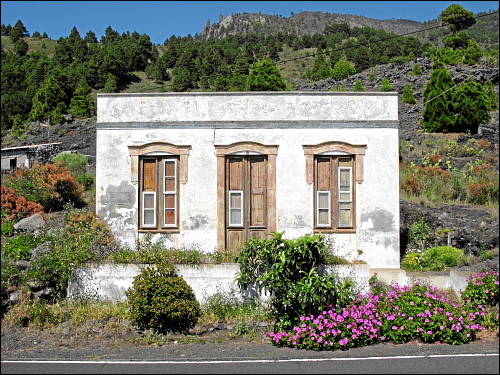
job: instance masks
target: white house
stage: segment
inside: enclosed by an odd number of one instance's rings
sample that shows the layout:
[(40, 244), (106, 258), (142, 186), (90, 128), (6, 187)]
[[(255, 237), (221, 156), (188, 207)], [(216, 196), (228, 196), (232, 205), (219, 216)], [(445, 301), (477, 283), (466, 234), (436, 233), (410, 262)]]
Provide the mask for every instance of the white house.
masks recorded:
[(399, 196), (398, 93), (376, 92), (316, 92), (288, 91), (284, 92), (250, 92), (119, 94), (97, 94), (96, 210), (101, 219), (110, 225), (116, 237), (125, 245), (133, 247), (137, 239), (148, 233), (163, 237), (173, 246), (181, 248), (195, 247), (204, 251), (226, 250), (236, 254), (247, 239), (253, 237), (264, 238), (273, 231), (284, 232), (285, 238), (295, 238), (307, 233), (323, 233), (332, 239), (332, 252), (352, 260), (358, 258), (364, 260), (373, 268), (399, 268)]

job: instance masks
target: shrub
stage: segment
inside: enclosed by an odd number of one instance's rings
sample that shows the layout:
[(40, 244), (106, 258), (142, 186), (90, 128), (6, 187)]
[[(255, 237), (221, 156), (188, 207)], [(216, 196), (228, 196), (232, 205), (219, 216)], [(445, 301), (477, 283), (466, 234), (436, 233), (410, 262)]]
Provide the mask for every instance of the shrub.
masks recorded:
[(273, 345), (301, 349), (324, 350), (342, 350), (384, 342), (401, 343), (417, 340), (430, 343), (435, 342), (454, 344), (463, 344), (474, 340), (481, 327), (477, 322), (482, 313), (481, 311), (469, 312), (448, 300), (444, 292), (432, 287), (423, 285), (417, 282), (413, 285), (401, 287), (396, 284), (386, 293), (359, 295), (351, 305), (337, 312), (332, 308), (323, 311), (318, 315), (305, 315), (300, 317), (300, 322), (288, 331), (274, 332), (268, 333)]
[(4, 231), (3, 226), (9, 222), (16, 222), (26, 217), (28, 217), (34, 214), (44, 214), (43, 206), (37, 203), (28, 200), (24, 197), (17, 194), (15, 189), (2, 185), (1, 188), (1, 210), (2, 232), (2, 236)]
[(31, 259), (31, 266), (28, 270), (28, 276), (45, 285), (49, 285), (55, 288), (55, 293), (61, 298), (65, 297), (68, 283), (72, 275), (72, 268), (93, 261), (103, 260), (110, 252), (115, 250), (116, 245), (110, 229), (106, 224), (99, 221), (93, 212), (76, 212), (70, 208), (65, 218), (66, 223), (62, 231), (52, 231), (42, 235), (43, 241), (47, 243), (46, 251), (40, 253), (35, 259)]
[(393, 86), (392, 85), (387, 77), (384, 77), (382, 80), (380, 91), (385, 92), (393, 90)]
[(413, 89), (410, 83), (409, 83), (404, 87), (402, 97), (402, 101), (405, 103), (411, 104), (415, 104), (416, 102), (416, 98), (415, 100)]
[(422, 263), (423, 267), (433, 271), (440, 271), (448, 267), (454, 267), (463, 264), (465, 261), (464, 253), (462, 249), (457, 248), (449, 246), (439, 246), (430, 248), (424, 251)]
[(87, 173), (87, 168), (88, 158), (82, 154), (76, 153), (65, 152), (57, 155), (51, 160), (55, 164), (59, 163), (64, 166), (75, 176), (75, 180), (79, 183), (83, 185), (86, 190), (93, 184), (94, 178), (91, 174)]
[(2, 245), (2, 254), (12, 259), (19, 260), (30, 260), (30, 250), (38, 245), (43, 241), (43, 237), (40, 237), (33, 234), (21, 234), (16, 237), (8, 239)]
[(494, 271), (485, 271), (469, 277), (467, 279), (467, 284), (465, 291), (461, 292), (461, 299), (464, 304), (474, 307), (479, 305), (486, 306), (494, 306), (498, 305), (500, 301), (499, 284), (499, 273)]
[(156, 267), (150, 266), (143, 269), (139, 275), (134, 278), (133, 285), (127, 292), (131, 313), (131, 319), (137, 324), (140, 329), (153, 329), (163, 333), (172, 332), (184, 332), (195, 326), (201, 314), (201, 308), (192, 289), (183, 278), (177, 275), (172, 264), (166, 261), (158, 263)]
[(499, 280), (499, 273), (494, 271), (484, 271), (472, 276), (467, 279), (467, 284), (465, 291), (461, 292), (461, 300), (466, 310), (471, 313), (478, 310), (484, 312), (479, 317), (479, 322), (483, 324), (485, 327), (498, 330), (499, 326), (499, 303), (500, 299)]
[(325, 264), (329, 253), (325, 239), (322, 235), (305, 235), (297, 239), (282, 239), (283, 233), (274, 232), (273, 238), (264, 240), (253, 238), (246, 242), (238, 258), (240, 269), (237, 279), (238, 285), (245, 289), (257, 285), (260, 289), (264, 289), (271, 294), (271, 312), (275, 320), (275, 327), (286, 329), (297, 323), (300, 315), (313, 311), (320, 311), (331, 304), (336, 307), (343, 307), (353, 299), (353, 283), (348, 279), (341, 282), (333, 275), (324, 275), (318, 267)]
[(74, 177), (67, 168), (61, 165), (48, 164), (40, 165), (35, 162), (32, 168), (20, 168), (14, 171), (14, 173), (8, 176), (5, 185), (14, 189), (18, 195), (24, 196), (28, 200), (41, 204), (47, 212), (63, 210), (65, 204), (70, 203), (76, 207), (82, 207), (86, 204), (83, 199), (83, 194), (84, 190), (82, 185), (76, 182)]
[(424, 251), (424, 248), (428, 245), (430, 237), (430, 228), (425, 221), (425, 220), (422, 216), (420, 219), (410, 225), (408, 235), (408, 244), (410, 248), (414, 248), (420, 251)]
[(403, 258), (401, 264), (401, 268), (410, 271), (441, 271), (448, 267), (452, 267), (466, 263), (466, 258), (462, 249), (458, 249), (454, 247), (446, 246), (439, 246), (437, 247), (433, 247), (426, 250), (422, 253), (414, 252), (408, 252)]

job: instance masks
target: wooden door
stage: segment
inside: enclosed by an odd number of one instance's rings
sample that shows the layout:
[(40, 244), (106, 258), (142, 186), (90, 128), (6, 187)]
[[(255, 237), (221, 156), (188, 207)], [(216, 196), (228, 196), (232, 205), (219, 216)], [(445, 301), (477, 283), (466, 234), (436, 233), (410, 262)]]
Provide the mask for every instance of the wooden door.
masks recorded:
[(226, 250), (234, 254), (238, 254), (244, 243), (250, 238), (266, 238), (267, 230), (267, 158), (264, 156), (248, 156), (242, 157), (228, 156), (226, 162)]

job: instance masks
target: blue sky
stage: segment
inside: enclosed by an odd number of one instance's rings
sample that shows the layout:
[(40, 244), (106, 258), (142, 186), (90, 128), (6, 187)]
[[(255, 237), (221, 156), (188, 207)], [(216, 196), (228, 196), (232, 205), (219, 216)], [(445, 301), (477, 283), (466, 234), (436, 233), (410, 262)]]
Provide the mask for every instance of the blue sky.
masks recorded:
[(438, 18), (439, 14), (451, 4), (459, 4), (466, 9), (475, 13), (498, 9), (499, 1), (1, 1), (1, 24), (14, 26), (17, 20), (21, 20), (31, 35), (34, 31), (45, 32), (52, 39), (69, 36), (71, 30), (75, 26), (83, 38), (90, 29), (94, 32), (99, 40), (109, 25), (120, 34), (129, 31), (148, 35), (153, 43), (160, 44), (173, 35), (181, 37), (201, 33), (207, 20), (213, 24), (219, 21), (219, 15), (225, 16), (238, 13), (261, 13), (286, 17), (302, 11), (317, 11), (341, 14), (353, 14), (382, 20), (393, 19), (408, 19), (423, 22)]

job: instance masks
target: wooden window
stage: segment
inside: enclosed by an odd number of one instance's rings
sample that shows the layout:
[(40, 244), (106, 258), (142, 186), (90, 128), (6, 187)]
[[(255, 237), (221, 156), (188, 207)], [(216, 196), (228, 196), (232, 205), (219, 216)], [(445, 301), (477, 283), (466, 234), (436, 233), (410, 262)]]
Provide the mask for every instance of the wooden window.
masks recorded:
[(140, 177), (141, 200), (140, 205), (141, 221), (141, 229), (158, 230), (172, 229), (178, 228), (178, 187), (179, 183), (178, 172), (178, 161), (177, 157), (155, 156), (146, 156), (141, 158), (140, 163), (141, 179)]
[(354, 230), (355, 221), (354, 214), (354, 186), (353, 182), (354, 168), (354, 157), (339, 156), (333, 155), (329, 156), (321, 155), (317, 155), (314, 160), (315, 216), (315, 227), (319, 229), (323, 229), (335, 231), (350, 231)]
[(229, 211), (228, 218), (229, 222), (229, 226), (235, 226), (239, 227), (243, 226), (244, 209), (243, 202), (244, 202), (243, 191), (239, 190), (237, 191), (233, 190), (228, 193), (229, 198), (228, 207)]

